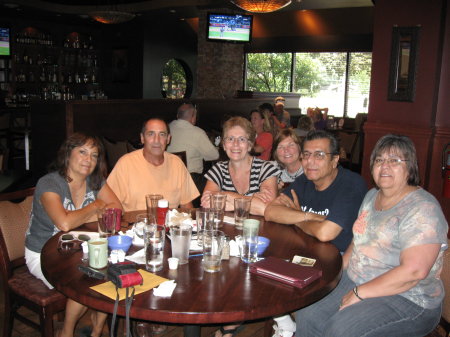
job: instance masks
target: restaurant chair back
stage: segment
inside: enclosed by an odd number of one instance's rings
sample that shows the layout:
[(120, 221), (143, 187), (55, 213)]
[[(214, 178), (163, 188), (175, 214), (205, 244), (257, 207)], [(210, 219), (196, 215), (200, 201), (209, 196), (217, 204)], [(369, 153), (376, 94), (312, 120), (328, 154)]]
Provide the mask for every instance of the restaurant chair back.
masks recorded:
[(345, 154), (345, 158), (341, 157), (339, 161), (341, 165), (349, 169), (352, 169), (354, 160), (353, 155), (355, 152), (355, 148), (358, 138), (358, 133), (354, 132), (339, 131), (337, 138), (339, 139), (341, 148)]
[(180, 152), (174, 152), (171, 154), (177, 155), (183, 162), (186, 167), (187, 167), (187, 162), (186, 151), (182, 151)]
[[(34, 188), (22, 191), (0, 194), (0, 272), (4, 299), (3, 322), (3, 337), (11, 337), (15, 318), (41, 332), (42, 337), (53, 337), (53, 316), (65, 309), (66, 297), (55, 290), (51, 290), (40, 280), (31, 274), (25, 264), (24, 252), (25, 248), (25, 234), (27, 230), (31, 211)], [(23, 306), (39, 315), (39, 325), (20, 314), (17, 310)]]

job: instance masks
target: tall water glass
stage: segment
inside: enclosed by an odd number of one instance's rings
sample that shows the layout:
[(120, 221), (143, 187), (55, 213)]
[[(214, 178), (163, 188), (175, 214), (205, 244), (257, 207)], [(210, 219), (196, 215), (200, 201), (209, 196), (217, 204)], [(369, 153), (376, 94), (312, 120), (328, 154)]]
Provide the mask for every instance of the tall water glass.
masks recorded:
[(150, 216), (152, 215), (156, 217), (156, 213), (158, 202), (158, 200), (163, 199), (163, 196), (159, 194), (149, 194), (145, 196), (146, 200), (147, 211), (147, 215)]
[(192, 232), (192, 226), (181, 225), (179, 226), (172, 226), (170, 229), (171, 241), (172, 257), (175, 257), (179, 259), (179, 263), (180, 265), (188, 263), (189, 250)]
[(204, 271), (209, 272), (216, 272), (220, 271), (221, 265), (221, 259), (222, 251), (224, 244), (225, 236), (222, 231), (214, 230), (205, 230), (203, 233), (203, 256), (202, 263)]
[(236, 228), (241, 229), (242, 229), (243, 225), (243, 221), (248, 218), (250, 210), (251, 204), (251, 198), (237, 198), (235, 199), (234, 200), (234, 206), (235, 224)]
[(222, 227), (223, 223), (224, 214), (226, 205), (227, 196), (225, 193), (221, 192), (215, 192), (211, 194), (210, 199), (210, 205), (211, 209), (217, 211), (217, 216), (218, 222), (217, 227)]
[(196, 210), (196, 214), (197, 234), (197, 242), (199, 246), (202, 246), (203, 242), (203, 231), (207, 229), (207, 223), (211, 213), (209, 208), (199, 208)]
[(164, 226), (155, 224), (149, 224), (144, 227), (145, 254), (146, 266), (146, 270), (153, 272), (157, 271), (162, 270), (163, 266), (163, 260), (165, 237), (165, 230)]
[(241, 260), (247, 263), (257, 262), (258, 233), (259, 231), (260, 221), (255, 219), (246, 219), (243, 223), (243, 233), (241, 242), (242, 246), (241, 255)]

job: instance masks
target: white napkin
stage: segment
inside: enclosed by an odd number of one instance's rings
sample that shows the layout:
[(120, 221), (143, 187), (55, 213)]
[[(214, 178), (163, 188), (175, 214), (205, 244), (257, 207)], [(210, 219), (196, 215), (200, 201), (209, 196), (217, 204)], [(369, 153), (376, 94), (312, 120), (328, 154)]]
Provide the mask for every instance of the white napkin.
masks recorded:
[(195, 239), (191, 240), (189, 250), (192, 251), (202, 251), (203, 249), (202, 247), (198, 245), (198, 242), (196, 236)]
[(155, 296), (162, 297), (171, 297), (172, 294), (176, 286), (176, 284), (174, 280), (171, 280), (161, 283), (158, 287), (154, 288), (153, 289), (153, 293)]
[(230, 256), (232, 256), (239, 257), (240, 255), (239, 247), (237, 242), (234, 240), (230, 240), (229, 244), (230, 248)]
[(142, 250), (139, 250), (133, 254), (125, 257), (125, 259), (136, 263), (139, 264), (145, 264), (145, 249), (140, 249)]
[(234, 217), (226, 216), (224, 216), (223, 222), (230, 224), (235, 225), (235, 221)]

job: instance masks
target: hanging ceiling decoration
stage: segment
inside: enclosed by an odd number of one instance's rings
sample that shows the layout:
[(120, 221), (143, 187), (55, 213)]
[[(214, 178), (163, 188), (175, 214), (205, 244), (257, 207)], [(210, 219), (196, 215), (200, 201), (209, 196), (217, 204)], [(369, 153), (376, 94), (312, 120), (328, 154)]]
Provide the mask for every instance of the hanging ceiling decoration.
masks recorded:
[(88, 13), (89, 16), (96, 21), (105, 24), (116, 24), (128, 22), (137, 16), (133, 13), (128, 12), (121, 9), (123, 8), (119, 9), (119, 4), (114, 0), (97, 0), (97, 10)]
[(113, 10), (105, 10), (103, 11), (95, 11), (88, 13), (91, 18), (98, 22), (106, 24), (117, 24), (127, 22), (135, 18), (136, 15), (132, 13), (125, 12)]
[(244, 10), (249, 12), (260, 13), (266, 13), (276, 11), (290, 4), (292, 0), (229, 0), (233, 3)]

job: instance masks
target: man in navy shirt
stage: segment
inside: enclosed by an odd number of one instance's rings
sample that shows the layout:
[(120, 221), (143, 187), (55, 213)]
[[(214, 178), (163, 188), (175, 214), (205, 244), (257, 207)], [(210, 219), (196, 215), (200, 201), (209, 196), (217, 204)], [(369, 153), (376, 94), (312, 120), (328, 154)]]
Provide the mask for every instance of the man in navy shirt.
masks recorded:
[(338, 248), (340, 252), (344, 252), (352, 240), (352, 226), (357, 217), (359, 208), (367, 190), (366, 184), (361, 176), (338, 165), (339, 157), (339, 143), (333, 135), (321, 130), (310, 131), (302, 143), (302, 163), (304, 170), (304, 174), (300, 176), (289, 186), (284, 189), (281, 195), (270, 204), (265, 211), (266, 220), (287, 224), (294, 224), (300, 228), (306, 233), (324, 242), (331, 242)]

